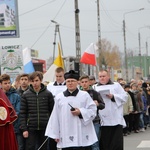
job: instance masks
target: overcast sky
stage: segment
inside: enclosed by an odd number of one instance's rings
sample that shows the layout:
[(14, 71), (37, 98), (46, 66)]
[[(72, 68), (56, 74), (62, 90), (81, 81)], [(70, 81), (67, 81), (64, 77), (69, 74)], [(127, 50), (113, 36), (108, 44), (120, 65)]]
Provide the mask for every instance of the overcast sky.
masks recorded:
[[(19, 18), (20, 34), (20, 38), (10, 39), (0, 39), (0, 45), (22, 45), (23, 48), (27, 47), (39, 50), (39, 58), (46, 59), (53, 55), (53, 46), (55, 26), (56, 25), (49, 20), (56, 20), (60, 25), (60, 32), (62, 43), (64, 56), (76, 56), (75, 39), (75, 25), (74, 4), (74, 0), (18, 0)], [(127, 49), (131, 49), (138, 53), (138, 30), (141, 34), (141, 39), (142, 53), (145, 53), (145, 43), (148, 39), (149, 47), (149, 56), (150, 54), (150, 36), (150, 28), (146, 28), (145, 26), (150, 26), (150, 0), (100, 0), (101, 30), (101, 37), (106, 39), (111, 42), (112, 45), (117, 45), (122, 53), (124, 49), (123, 34), (123, 17), (125, 13), (143, 8), (146, 10), (125, 14), (126, 28), (126, 35)], [(79, 19), (80, 23), (81, 43), (81, 54), (92, 42), (96, 43), (98, 38), (97, 29), (97, 5), (96, 0), (78, 0), (78, 3), (80, 11)], [(59, 36), (57, 36), (56, 42), (59, 42)], [(57, 55), (57, 47), (56, 51), (55, 55)]]

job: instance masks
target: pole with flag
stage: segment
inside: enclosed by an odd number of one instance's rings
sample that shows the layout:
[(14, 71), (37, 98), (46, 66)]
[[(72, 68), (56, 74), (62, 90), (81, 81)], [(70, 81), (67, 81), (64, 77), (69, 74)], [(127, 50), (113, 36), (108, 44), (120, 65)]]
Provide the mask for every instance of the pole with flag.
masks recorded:
[(58, 44), (58, 55), (56, 59), (55, 59), (53, 63), (47, 71), (43, 76), (43, 83), (45, 81), (54, 82), (55, 80), (55, 72), (56, 68), (60, 67), (64, 68), (64, 62), (62, 56), (62, 54), (59, 43)]
[(91, 65), (96, 66), (96, 60), (95, 47), (94, 43), (91, 43), (85, 51), (82, 56), (80, 60), (81, 64), (82, 63)]
[(62, 58), (62, 53), (60, 48), (60, 44), (58, 42), (58, 56), (54, 61), (54, 63), (56, 66), (64, 68), (64, 62)]
[(24, 49), (23, 50), (23, 61), (24, 69), (24, 73), (28, 73), (29, 74), (35, 71), (35, 69), (34, 69), (31, 57), (31, 49), (27, 48), (26, 48)]

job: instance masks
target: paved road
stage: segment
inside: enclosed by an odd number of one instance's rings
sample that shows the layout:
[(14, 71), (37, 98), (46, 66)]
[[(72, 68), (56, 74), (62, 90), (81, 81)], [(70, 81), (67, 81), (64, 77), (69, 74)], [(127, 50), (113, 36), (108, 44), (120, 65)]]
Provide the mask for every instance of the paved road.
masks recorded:
[(135, 133), (131, 133), (130, 135), (124, 137), (124, 150), (150, 150), (150, 127), (148, 127), (148, 129), (144, 132)]
[[(144, 132), (135, 133), (131, 133), (130, 135), (124, 137), (124, 150), (150, 150), (150, 127), (148, 127), (148, 129)], [(62, 149), (57, 149), (60, 150)]]

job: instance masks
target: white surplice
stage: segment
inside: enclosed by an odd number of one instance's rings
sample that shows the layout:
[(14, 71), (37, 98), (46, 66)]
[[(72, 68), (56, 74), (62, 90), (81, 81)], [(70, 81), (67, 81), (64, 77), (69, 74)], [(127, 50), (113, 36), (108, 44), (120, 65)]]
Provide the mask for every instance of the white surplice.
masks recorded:
[(105, 108), (103, 110), (99, 110), (99, 114), (101, 119), (101, 126), (110, 126), (121, 125), (126, 126), (126, 124), (123, 117), (123, 105), (127, 100), (127, 94), (124, 90), (119, 83), (115, 82), (113, 83), (115, 84), (101, 85), (99, 86), (95, 85), (94, 88), (97, 91), (101, 93), (101, 91), (106, 90), (111, 92), (109, 93), (114, 95), (115, 102), (114, 102), (108, 98), (107, 97), (103, 97), (104, 102), (105, 104)]
[[(59, 139), (59, 143), (58, 141), (57, 146), (59, 148), (72, 147), (87, 146), (91, 145), (97, 141), (97, 137), (95, 131), (92, 120), (95, 118), (97, 108), (94, 102), (91, 98), (89, 94), (87, 92), (79, 90), (78, 95), (74, 96), (65, 97), (63, 93), (59, 93), (56, 97), (55, 100), (55, 104), (51, 115), (46, 129), (45, 135), (54, 139)], [(75, 108), (79, 108), (82, 115), (83, 119), (81, 119), (77, 116), (73, 116), (70, 110), (70, 105), (69, 107), (68, 103), (74, 107)]]
[(47, 84), (47, 88), (53, 95), (54, 96), (55, 96), (60, 93), (66, 90), (67, 89), (66, 85), (56, 86), (52, 85), (54, 84), (49, 84), (48, 86)]

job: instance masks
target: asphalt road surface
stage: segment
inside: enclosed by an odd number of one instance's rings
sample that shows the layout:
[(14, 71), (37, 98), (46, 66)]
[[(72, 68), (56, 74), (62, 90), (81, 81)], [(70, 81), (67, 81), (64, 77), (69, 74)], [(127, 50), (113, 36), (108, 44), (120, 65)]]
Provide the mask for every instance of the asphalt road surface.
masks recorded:
[(130, 135), (126, 136), (124, 136), (124, 150), (150, 150), (150, 127), (148, 127), (147, 130), (144, 131), (146, 132), (132, 133)]
[[(124, 136), (124, 150), (150, 150), (150, 127), (148, 127), (146, 131), (145, 129), (145, 132), (141, 132), (137, 133), (132, 132), (130, 135), (126, 136)], [(57, 149), (60, 150), (62, 149)]]

